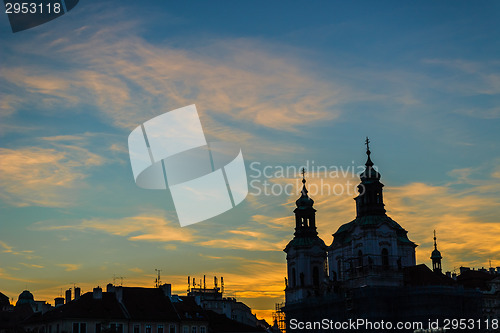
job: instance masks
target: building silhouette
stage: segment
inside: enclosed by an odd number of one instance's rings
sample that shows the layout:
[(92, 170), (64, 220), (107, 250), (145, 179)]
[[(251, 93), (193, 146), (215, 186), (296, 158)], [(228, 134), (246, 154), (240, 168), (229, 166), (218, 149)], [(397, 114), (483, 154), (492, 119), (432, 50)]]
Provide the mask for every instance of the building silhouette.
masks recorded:
[[(315, 216), (314, 200), (308, 196), (304, 171), (302, 181), (303, 187), (295, 209), (295, 230), (293, 239), (286, 245), (287, 275), (285, 293), (285, 303), (279, 306), (275, 318), (284, 320), (279, 327), (288, 332), (318, 332), (335, 331), (333, 327), (326, 324), (324, 320), (330, 321), (329, 325), (355, 320), (374, 323), (388, 322), (392, 325), (403, 324), (396, 332), (416, 332), (434, 327), (428, 327), (436, 321), (441, 329), (448, 319), (460, 319), (481, 320), (493, 317), (500, 305), (498, 287), (500, 274), (494, 270), (483, 275), (478, 280), (462, 279), (449, 273), (443, 275), (441, 264), (442, 256), (437, 247), (437, 240), (434, 232), (434, 249), (431, 255), (432, 270), (425, 265), (416, 265), (416, 244), (408, 238), (408, 232), (397, 222), (387, 216), (383, 198), (383, 185), (380, 181), (381, 175), (374, 167), (367, 137), (366, 144), (367, 159), (364, 170), (360, 175), (359, 194), (355, 199), (356, 211), (355, 219), (340, 226), (333, 236), (332, 244), (327, 246), (318, 235)], [(381, 332), (380, 326), (357, 326), (359, 332)], [(485, 332), (487, 328), (476, 325), (465, 332)], [(476, 288), (479, 280), (485, 285), (483, 289)], [(463, 281), (470, 281), (470, 286), (465, 286)]]
[[(59, 297), (55, 298), (55, 306), (51, 306), (45, 302), (43, 307), (37, 305), (32, 294), (26, 290), (21, 293), (15, 307), (5, 304), (0, 312), (0, 333), (133, 333), (231, 333), (242, 332), (253, 333), (272, 332), (268, 324), (255, 318), (249, 307), (233, 298), (223, 298), (220, 289), (192, 288), (186, 296), (172, 295), (170, 284), (159, 284), (154, 288), (130, 287), (116, 286), (110, 283), (104, 292), (101, 287), (95, 287), (93, 291), (80, 295), (80, 288), (75, 288), (74, 299), (71, 298), (71, 288), (66, 293), (66, 299)], [(8, 299), (1, 294), (0, 299), (2, 303), (8, 303)]]

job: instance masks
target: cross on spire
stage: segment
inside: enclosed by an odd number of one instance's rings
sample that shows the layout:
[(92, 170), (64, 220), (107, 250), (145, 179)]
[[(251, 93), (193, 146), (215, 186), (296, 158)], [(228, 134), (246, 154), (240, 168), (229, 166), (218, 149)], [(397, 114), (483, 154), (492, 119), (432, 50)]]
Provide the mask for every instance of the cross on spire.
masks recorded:
[(368, 137), (366, 137), (365, 144), (367, 147), (367, 151), (369, 151), (369, 145), (370, 141)]
[(301, 171), (303, 178), (302, 182), (304, 185), (306, 181), (305, 180), (305, 175), (306, 171), (305, 173), (305, 168), (302, 168), (302, 173)]

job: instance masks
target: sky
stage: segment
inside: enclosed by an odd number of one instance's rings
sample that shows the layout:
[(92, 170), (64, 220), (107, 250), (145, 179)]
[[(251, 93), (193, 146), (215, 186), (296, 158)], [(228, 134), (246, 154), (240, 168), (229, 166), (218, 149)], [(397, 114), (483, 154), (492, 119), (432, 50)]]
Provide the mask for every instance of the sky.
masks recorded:
[[(226, 294), (247, 303), (257, 315), (269, 320), (275, 303), (284, 301), (285, 254), (282, 250), (293, 236), (295, 201), (300, 190), (300, 166), (306, 166), (307, 185), (316, 207), (318, 232), (328, 246), (336, 229), (355, 218), (354, 196), (359, 174), (366, 159), (364, 141), (369, 136), (373, 161), (382, 175), (387, 213), (408, 231), (409, 238), (417, 244), (417, 262), (429, 265), (435, 229), (445, 272), (462, 266), (483, 267), (500, 266), (500, 29), (498, 21), (500, 3), (496, 1), (417, 1), (236, 1), (102, 1), (82, 1), (67, 14), (37, 27), (12, 34), (5, 12), (0, 16), (0, 291), (15, 300), (24, 289), (29, 289), (37, 300), (52, 300), (74, 284), (85, 292), (114, 281), (127, 286), (153, 286), (157, 268), (176, 294), (185, 294), (189, 275), (199, 282), (205, 274), (210, 287), (214, 276), (224, 276)], [(133, 129), (157, 115), (195, 103), (207, 141), (225, 141), (240, 145), (250, 186), (247, 198), (235, 208), (208, 220), (180, 228), (170, 191), (140, 189), (133, 180), (126, 139)]]

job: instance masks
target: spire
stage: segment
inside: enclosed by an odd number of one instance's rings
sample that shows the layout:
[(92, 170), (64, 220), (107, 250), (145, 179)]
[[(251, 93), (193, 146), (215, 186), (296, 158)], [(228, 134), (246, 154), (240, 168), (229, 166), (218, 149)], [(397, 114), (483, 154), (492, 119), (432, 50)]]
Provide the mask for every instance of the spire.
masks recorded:
[(370, 152), (369, 145), (370, 141), (368, 137), (366, 137), (365, 144), (367, 148), (366, 152), (367, 156), (367, 160), (365, 164), (365, 165), (367, 168), (371, 168), (374, 165), (370, 158), (371, 150)]
[(437, 243), (436, 232), (434, 229), (434, 250), (433, 250), (430, 258), (432, 261), (433, 271), (441, 273), (442, 271), (441, 265), (441, 261), (442, 257), (440, 252), (437, 248)]
[(294, 211), (296, 218), (296, 229), (295, 235), (309, 236), (310, 235), (317, 235), (315, 223), (315, 213), (316, 211), (313, 207), (314, 201), (308, 195), (308, 191), (305, 184), (306, 184), (305, 174), (306, 172), (304, 167), (301, 172), (302, 174), (302, 185), (301, 196), (296, 201), (296, 205), (297, 207)]
[(302, 184), (303, 184), (301, 192), (301, 196), (296, 202), (297, 208), (302, 209), (309, 207), (312, 207), (314, 202), (308, 195), (308, 191), (305, 184), (306, 183), (305, 174), (305, 168), (302, 168)]
[(359, 194), (356, 198), (357, 217), (372, 215), (385, 215), (385, 212), (382, 193), (382, 188), (384, 185), (379, 181), (381, 177), (380, 173), (374, 168), (374, 164), (371, 159), (370, 142), (369, 138), (367, 136), (365, 142), (366, 148), (367, 160), (365, 164), (366, 168), (360, 175), (361, 183), (358, 187)]
[(305, 176), (305, 168), (302, 168), (302, 178), (303, 176), (302, 183), (303, 183), (302, 194), (303, 195), (307, 196), (308, 191), (307, 190), (305, 184), (306, 183)]

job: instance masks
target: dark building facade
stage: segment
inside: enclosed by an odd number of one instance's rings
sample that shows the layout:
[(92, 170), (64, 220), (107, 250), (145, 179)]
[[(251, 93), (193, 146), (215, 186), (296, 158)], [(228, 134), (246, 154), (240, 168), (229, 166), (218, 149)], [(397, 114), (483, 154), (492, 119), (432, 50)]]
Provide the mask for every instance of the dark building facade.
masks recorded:
[[(359, 195), (355, 198), (356, 208), (356, 218), (340, 227), (333, 235), (333, 243), (328, 247), (318, 236), (312, 199), (308, 195), (304, 177), (301, 197), (296, 201), (294, 237), (283, 250), (287, 255), (287, 283), (285, 291), (285, 303), (281, 310), (285, 313), (286, 332), (322, 332), (345, 331), (370, 332), (392, 331), (403, 332), (417, 332), (432, 328), (443, 328), (447, 320), (458, 319), (481, 320), (482, 294), (479, 290), (466, 288), (455, 279), (441, 273), (441, 254), (437, 248), (436, 237), (432, 254), (433, 271), (424, 265), (416, 265), (415, 249), (417, 245), (408, 238), (408, 232), (398, 223), (386, 215), (383, 198), (383, 185), (380, 181), (381, 175), (374, 167), (367, 139), (367, 159), (364, 170), (360, 175), (361, 182), (358, 187)], [(469, 327), (468, 332), (482, 332), (486, 330), (477, 324)]]

